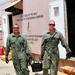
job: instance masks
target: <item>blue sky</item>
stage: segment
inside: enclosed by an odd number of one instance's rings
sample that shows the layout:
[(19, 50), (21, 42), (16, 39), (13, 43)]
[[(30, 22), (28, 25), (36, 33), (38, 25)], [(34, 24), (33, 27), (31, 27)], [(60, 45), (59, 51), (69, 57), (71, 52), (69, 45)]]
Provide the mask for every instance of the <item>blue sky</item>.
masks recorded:
[(6, 0), (0, 0), (0, 3), (4, 1)]

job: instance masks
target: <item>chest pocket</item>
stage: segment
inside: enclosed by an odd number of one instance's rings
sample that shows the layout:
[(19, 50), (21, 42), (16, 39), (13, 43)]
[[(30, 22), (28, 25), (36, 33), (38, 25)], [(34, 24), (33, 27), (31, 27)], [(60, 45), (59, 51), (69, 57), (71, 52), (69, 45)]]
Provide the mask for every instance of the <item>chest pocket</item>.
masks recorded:
[(24, 43), (23, 42), (19, 42), (21, 47), (24, 47)]
[(24, 47), (24, 43), (23, 39), (20, 39), (19, 37), (18, 41), (21, 47)]
[(15, 41), (11, 41), (11, 48), (15, 48)]
[(58, 44), (59, 42), (59, 37), (53, 37), (52, 40), (52, 42)]
[(52, 47), (52, 48), (56, 47), (59, 43), (59, 37), (53, 36), (55, 37), (51, 37), (47, 39), (47, 43), (46, 46), (48, 47)]

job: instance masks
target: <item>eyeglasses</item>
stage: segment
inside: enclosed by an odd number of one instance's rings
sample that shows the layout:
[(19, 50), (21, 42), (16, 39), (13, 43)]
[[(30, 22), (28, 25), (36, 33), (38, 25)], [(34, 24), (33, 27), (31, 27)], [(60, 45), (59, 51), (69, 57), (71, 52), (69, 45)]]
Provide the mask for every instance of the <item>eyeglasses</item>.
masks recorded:
[(55, 26), (55, 24), (48, 24), (51, 26)]

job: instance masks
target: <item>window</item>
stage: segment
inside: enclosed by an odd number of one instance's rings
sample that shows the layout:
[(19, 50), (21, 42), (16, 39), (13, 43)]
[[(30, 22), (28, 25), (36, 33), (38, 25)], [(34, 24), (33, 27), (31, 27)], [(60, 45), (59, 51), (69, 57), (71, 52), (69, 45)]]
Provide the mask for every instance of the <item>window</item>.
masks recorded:
[(59, 7), (54, 7), (54, 14), (55, 16), (59, 16)]

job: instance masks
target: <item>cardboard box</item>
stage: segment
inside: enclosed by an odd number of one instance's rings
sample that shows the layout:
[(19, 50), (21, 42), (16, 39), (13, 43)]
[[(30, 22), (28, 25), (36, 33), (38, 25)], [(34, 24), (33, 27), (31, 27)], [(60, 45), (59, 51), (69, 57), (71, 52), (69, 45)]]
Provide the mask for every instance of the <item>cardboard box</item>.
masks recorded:
[(63, 72), (69, 75), (75, 75), (75, 65), (74, 67), (68, 66), (64, 66), (62, 67), (61, 68), (62, 72)]
[(62, 71), (61, 68), (61, 67), (65, 66), (69, 66), (74, 67), (75, 65), (75, 61), (73, 60), (60, 59), (59, 62), (58, 70), (61, 71)]
[[(8, 56), (8, 59), (9, 61), (12, 60), (12, 56), (11, 51)], [(5, 61), (5, 55), (1, 55), (0, 58), (1, 60)]]

